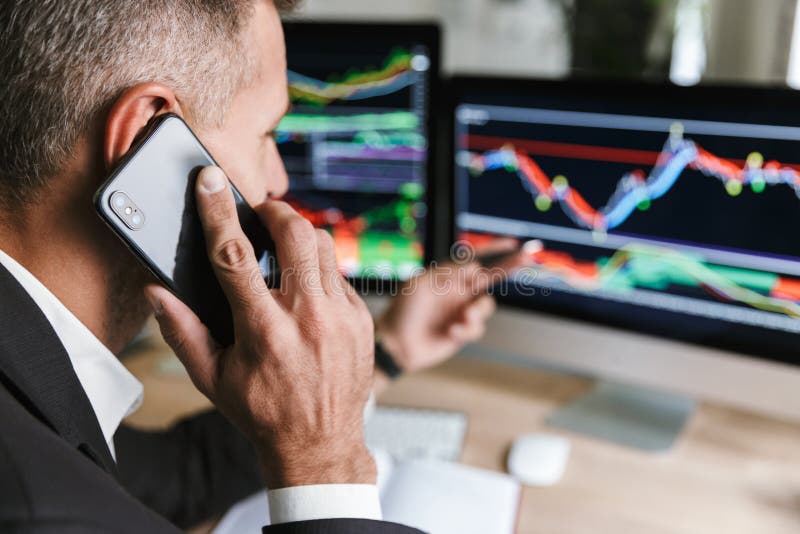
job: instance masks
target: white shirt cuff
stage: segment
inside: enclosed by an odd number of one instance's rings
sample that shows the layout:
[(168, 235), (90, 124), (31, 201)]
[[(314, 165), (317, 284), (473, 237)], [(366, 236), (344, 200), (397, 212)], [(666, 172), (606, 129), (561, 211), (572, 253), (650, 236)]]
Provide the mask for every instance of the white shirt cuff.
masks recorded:
[(325, 519), (336, 519), (340, 518), (382, 520), (382, 513), (377, 486), (366, 484), (326, 484), (322, 485), (297, 486), (267, 491), (271, 524), (278, 524)]

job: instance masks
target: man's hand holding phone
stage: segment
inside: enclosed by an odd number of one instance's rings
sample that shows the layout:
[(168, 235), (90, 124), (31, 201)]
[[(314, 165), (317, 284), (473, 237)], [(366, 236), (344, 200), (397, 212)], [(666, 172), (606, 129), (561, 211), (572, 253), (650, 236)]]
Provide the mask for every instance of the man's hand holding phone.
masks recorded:
[(157, 285), (146, 288), (164, 337), (188, 370), (195, 385), (252, 441), (262, 462), (265, 480), (270, 489), (295, 486), (332, 483), (375, 484), (376, 474), (374, 463), (364, 444), (363, 410), (373, 383), (373, 324), (365, 304), (338, 272), (332, 239), (326, 232), (317, 230), (284, 202), (268, 201), (255, 209), (275, 241), (282, 272), (280, 289), (269, 290), (261, 276), (253, 248), (241, 229), (228, 180), (218, 167), (207, 167), (197, 179), (197, 201), (213, 268), (232, 308), (236, 342), (230, 347), (219, 347), (196, 315), (169, 291)]

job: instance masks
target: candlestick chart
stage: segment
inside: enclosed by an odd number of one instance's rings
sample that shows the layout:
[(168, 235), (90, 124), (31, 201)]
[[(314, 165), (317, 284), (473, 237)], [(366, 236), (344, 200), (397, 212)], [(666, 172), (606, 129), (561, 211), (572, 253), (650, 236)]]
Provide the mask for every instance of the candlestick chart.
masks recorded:
[(293, 107), (277, 128), (276, 139), (290, 178), (290, 202), (317, 227), (328, 229), (334, 237), (338, 260), (343, 271), (350, 276), (373, 278), (406, 278), (422, 265), (424, 257), (428, 147), (427, 121), (429, 116), (430, 62), (427, 49), (423, 45), (382, 46), (368, 52), (336, 54), (337, 43), (319, 43), (319, 49), (309, 53), (307, 41), (301, 53), (294, 53), (289, 42), (289, 92)]

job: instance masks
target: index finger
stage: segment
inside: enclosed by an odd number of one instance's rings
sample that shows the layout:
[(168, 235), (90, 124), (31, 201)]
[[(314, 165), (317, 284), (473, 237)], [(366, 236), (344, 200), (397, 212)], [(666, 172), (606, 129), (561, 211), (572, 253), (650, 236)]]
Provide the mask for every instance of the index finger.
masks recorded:
[(475, 252), (479, 258), (484, 256), (497, 255), (510, 252), (515, 250), (519, 250), (522, 244), (518, 239), (510, 237), (496, 237), (487, 240), (483, 240), (473, 243)]
[(535, 265), (531, 252), (526, 245), (521, 248), (517, 247), (508, 252), (485, 256), (479, 256), (477, 260), (479, 265), (472, 279), (472, 288), (474, 292), (484, 292), (488, 290), (493, 286), (505, 281), (520, 269)]
[(243, 313), (249, 315), (254, 308), (264, 305), (272, 298), (262, 277), (253, 247), (241, 228), (230, 183), (221, 169), (211, 166), (202, 170), (198, 177), (196, 188), (198, 211), (205, 235), (208, 255), (214, 271), (231, 307), (235, 319)]

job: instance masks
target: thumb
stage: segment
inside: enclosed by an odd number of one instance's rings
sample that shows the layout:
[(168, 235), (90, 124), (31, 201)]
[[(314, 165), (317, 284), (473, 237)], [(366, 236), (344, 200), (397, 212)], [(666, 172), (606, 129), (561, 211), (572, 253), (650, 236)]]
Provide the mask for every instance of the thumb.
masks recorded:
[(184, 303), (163, 287), (156, 285), (148, 285), (145, 289), (145, 294), (152, 306), (163, 337), (187, 370), (195, 386), (212, 401), (215, 388), (217, 369), (217, 356), (220, 349), (205, 326), (194, 313)]

